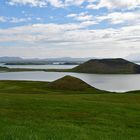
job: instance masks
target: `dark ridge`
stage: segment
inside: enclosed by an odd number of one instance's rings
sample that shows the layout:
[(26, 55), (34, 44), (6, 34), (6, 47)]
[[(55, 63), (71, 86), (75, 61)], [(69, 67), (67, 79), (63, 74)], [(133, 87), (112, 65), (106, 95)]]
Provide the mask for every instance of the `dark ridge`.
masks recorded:
[(140, 66), (134, 63), (133, 63), (121, 58), (117, 58), (115, 59), (93, 59), (86, 62), (72, 69), (73, 72), (91, 73), (108, 74), (133, 74), (140, 73)]

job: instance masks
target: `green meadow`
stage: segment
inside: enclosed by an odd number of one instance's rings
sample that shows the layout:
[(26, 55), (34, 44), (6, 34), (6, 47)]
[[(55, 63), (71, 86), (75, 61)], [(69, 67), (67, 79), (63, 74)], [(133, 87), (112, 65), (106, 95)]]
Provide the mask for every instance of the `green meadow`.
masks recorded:
[(0, 81), (0, 140), (140, 140), (140, 91), (121, 94), (115, 93), (107, 93), (107, 92), (88, 89), (83, 91), (57, 90), (51, 89), (46, 82), (36, 82), (14, 81)]

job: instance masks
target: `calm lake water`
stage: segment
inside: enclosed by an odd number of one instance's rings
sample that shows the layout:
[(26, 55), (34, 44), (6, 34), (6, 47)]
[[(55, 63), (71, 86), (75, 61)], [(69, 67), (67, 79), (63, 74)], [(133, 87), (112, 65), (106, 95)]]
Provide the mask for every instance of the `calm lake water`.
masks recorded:
[(124, 75), (116, 75), (110, 74), (112, 75), (96, 74), (92, 74), (74, 73), (54, 72), (43, 72), (39, 71), (41, 72), (12, 72), (0, 73), (0, 80), (24, 80), (41, 81), (53, 81), (66, 75), (69, 75), (77, 77), (83, 80), (92, 86), (97, 88), (100, 89), (110, 91), (122, 92), (134, 90), (140, 90), (140, 74)]
[(38, 69), (70, 69), (75, 67), (78, 65), (8, 65), (0, 64), (0, 66), (5, 66), (9, 68), (25, 68)]

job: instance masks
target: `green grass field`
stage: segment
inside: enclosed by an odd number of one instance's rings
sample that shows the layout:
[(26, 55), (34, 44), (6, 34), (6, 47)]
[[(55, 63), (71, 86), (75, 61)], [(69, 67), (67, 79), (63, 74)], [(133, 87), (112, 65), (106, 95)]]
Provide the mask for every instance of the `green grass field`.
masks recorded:
[(94, 91), (83, 91), (85, 92), (71, 91), (53, 90), (48, 88), (48, 83), (42, 82), (34, 82), (4, 81), (0, 81), (0, 140), (139, 140), (140, 138), (140, 92), (133, 93), (119, 94), (107, 93), (101, 94), (101, 92)]

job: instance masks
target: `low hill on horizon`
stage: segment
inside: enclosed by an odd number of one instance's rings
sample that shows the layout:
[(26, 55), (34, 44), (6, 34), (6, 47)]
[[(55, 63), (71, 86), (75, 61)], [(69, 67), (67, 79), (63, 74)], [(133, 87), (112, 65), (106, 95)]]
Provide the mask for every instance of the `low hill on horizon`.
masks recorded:
[(72, 69), (73, 72), (89, 73), (104, 74), (135, 74), (140, 73), (140, 65), (138, 65), (134, 63), (121, 58), (117, 58), (115, 59), (92, 59)]
[(66, 57), (50, 58), (29, 58), (15, 57), (3, 56), (5, 57), (0, 57), (0, 63), (4, 63), (15, 64), (28, 64), (32, 63), (30, 64), (34, 63), (37, 64), (35, 63), (40, 64), (49, 64), (53, 62), (69, 62), (78, 63), (82, 63), (87, 61), (91, 59), (96, 59), (93, 57), (77, 58), (73, 57)]

